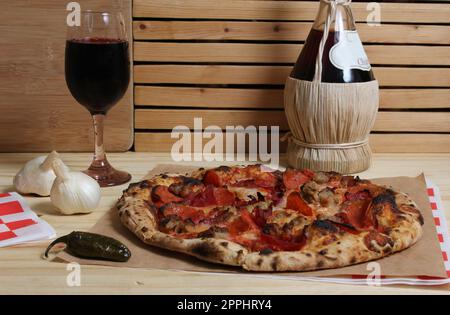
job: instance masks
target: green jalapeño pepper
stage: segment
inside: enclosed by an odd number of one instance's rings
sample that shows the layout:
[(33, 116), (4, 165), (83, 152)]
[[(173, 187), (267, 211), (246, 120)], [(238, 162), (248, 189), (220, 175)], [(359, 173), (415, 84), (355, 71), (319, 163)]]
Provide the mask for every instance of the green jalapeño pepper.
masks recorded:
[(75, 231), (67, 235), (58, 238), (49, 245), (45, 252), (44, 256), (47, 258), (50, 250), (53, 246), (59, 243), (66, 243), (66, 250), (71, 254), (79, 258), (107, 260), (117, 262), (127, 262), (131, 256), (130, 250), (123, 244), (117, 240), (106, 236), (92, 233)]

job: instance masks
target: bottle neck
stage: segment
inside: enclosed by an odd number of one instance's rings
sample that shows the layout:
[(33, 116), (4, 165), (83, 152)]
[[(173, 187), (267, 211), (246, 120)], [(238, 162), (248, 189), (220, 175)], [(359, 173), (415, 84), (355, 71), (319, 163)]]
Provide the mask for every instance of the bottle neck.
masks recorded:
[[(354, 21), (352, 11), (349, 2), (340, 2), (338, 1), (334, 3), (335, 9), (335, 13), (330, 15), (330, 32), (337, 32), (345, 30), (356, 30), (355, 22)], [(332, 6), (333, 4), (328, 1), (321, 0), (318, 13), (315, 20), (313, 24), (313, 29), (323, 31), (328, 17), (332, 10)]]

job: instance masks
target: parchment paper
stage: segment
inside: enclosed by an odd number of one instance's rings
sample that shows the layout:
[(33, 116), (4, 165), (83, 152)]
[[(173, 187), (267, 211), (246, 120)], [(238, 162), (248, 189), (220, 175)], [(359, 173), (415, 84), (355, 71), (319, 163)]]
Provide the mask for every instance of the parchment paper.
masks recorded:
[[(446, 272), (429, 201), (426, 191), (425, 179), (423, 174), (416, 177), (397, 177), (373, 179), (374, 183), (390, 186), (395, 190), (407, 193), (416, 201), (424, 217), (424, 234), (421, 240), (410, 248), (379, 260), (382, 275), (391, 276), (425, 276), (446, 278)], [(70, 262), (76, 262), (87, 265), (98, 265), (133, 268), (141, 268), (205, 272), (240, 273), (250, 274), (255, 272), (248, 272), (236, 267), (229, 267), (202, 261), (190, 256), (150, 246), (143, 243), (132, 233), (121, 224), (116, 211), (114, 207), (97, 222), (90, 232), (106, 235), (117, 239), (127, 245), (132, 252), (132, 256), (127, 263), (119, 263), (104, 261), (80, 259), (62, 251), (57, 257)], [(264, 273), (268, 275), (296, 276), (300, 277), (311, 276), (327, 276), (366, 275), (371, 271), (367, 271), (367, 262), (342, 268), (303, 272)], [(164, 172), (175, 173), (187, 173), (197, 168), (177, 165), (158, 165), (145, 176), (150, 177)]]

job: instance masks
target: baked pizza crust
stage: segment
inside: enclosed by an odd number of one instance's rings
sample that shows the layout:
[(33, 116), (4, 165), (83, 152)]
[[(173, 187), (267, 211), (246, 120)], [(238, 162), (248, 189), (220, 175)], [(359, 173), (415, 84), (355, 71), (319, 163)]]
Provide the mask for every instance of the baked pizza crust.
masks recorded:
[[(404, 219), (398, 221), (396, 225), (392, 226), (387, 236), (386, 244), (382, 247), (375, 241), (371, 241), (372, 245), (370, 251), (365, 242), (366, 238), (370, 240), (371, 232), (365, 231), (358, 234), (353, 234), (341, 231), (337, 233), (328, 224), (317, 224), (314, 228), (314, 233), (318, 233), (319, 237), (315, 238), (313, 243), (309, 243), (299, 251), (252, 252), (243, 246), (230, 240), (214, 238), (201, 238), (181, 239), (159, 231), (155, 209), (145, 200), (149, 200), (152, 187), (158, 185), (169, 186), (174, 180), (167, 174), (163, 174), (146, 181), (130, 185), (118, 202), (117, 207), (121, 222), (143, 242), (150, 245), (194, 256), (202, 260), (232, 266), (240, 266), (246, 270), (262, 272), (283, 271), (306, 271), (342, 267), (381, 258), (410, 247), (421, 238), (423, 220), (417, 205), (405, 194), (393, 191), (398, 209), (408, 209), (399, 213)], [(202, 168), (190, 175), (200, 179), (204, 172)], [(337, 239), (329, 243), (330, 235)]]

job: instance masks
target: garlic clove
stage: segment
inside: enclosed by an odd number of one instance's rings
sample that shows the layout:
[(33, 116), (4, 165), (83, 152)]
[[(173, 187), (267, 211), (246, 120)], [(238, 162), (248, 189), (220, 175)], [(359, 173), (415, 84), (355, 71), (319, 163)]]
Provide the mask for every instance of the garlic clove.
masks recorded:
[(81, 172), (72, 172), (67, 169), (61, 160), (55, 160), (53, 163), (53, 169), (56, 175), (56, 178), (51, 189), (50, 196), (51, 202), (64, 214), (90, 213), (98, 207), (101, 196), (101, 190), (99, 185), (96, 180)]
[(23, 167), (16, 175), (13, 180), (13, 184), (17, 191), (22, 194), (36, 194), (42, 196), (49, 196), (53, 182), (56, 177), (52, 169), (53, 160), (59, 159), (58, 153), (54, 151), (47, 156), (40, 156), (27, 162)]

